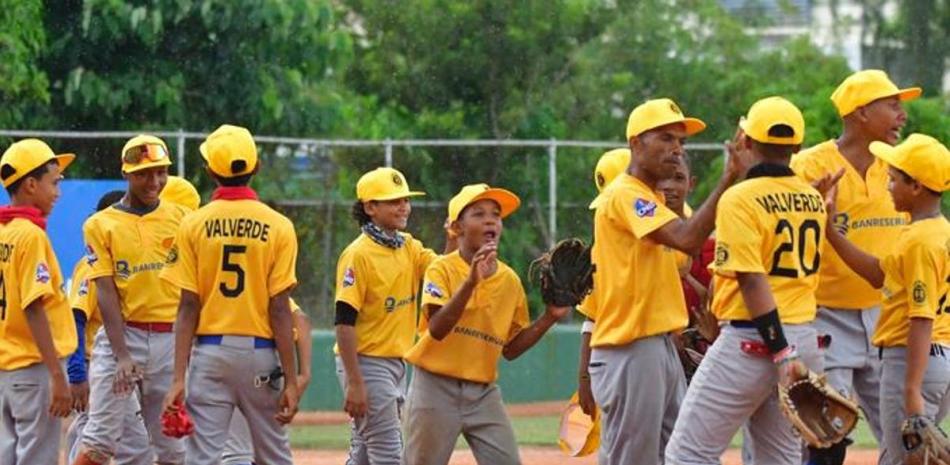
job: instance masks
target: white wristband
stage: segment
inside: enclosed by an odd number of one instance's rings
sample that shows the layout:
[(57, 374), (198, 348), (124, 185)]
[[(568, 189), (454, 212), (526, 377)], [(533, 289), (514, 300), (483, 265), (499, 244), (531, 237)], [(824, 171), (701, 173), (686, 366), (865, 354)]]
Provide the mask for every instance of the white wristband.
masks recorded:
[(586, 320), (582, 323), (581, 328), (581, 333), (592, 333), (594, 329), (595, 325), (595, 322), (590, 320)]

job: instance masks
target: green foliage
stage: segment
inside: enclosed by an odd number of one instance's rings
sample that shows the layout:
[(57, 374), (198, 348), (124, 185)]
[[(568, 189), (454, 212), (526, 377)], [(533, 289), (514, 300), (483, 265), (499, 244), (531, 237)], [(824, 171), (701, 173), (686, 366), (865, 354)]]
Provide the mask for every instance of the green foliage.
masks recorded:
[(25, 122), (35, 123), (33, 127), (41, 127), (32, 117), (35, 110), (42, 107), (49, 102), (49, 84), (42, 69), (35, 62), (46, 47), (47, 35), (42, 23), (42, 13), (43, 3), (39, 0), (1, 0), (0, 5), (0, 21), (4, 26), (0, 33), (0, 123), (5, 127), (17, 127)]

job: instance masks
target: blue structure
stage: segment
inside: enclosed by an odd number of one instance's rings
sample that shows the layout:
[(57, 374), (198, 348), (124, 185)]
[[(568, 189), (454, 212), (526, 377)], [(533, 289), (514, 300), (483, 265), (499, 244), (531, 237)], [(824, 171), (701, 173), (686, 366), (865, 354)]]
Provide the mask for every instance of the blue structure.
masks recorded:
[[(47, 231), (52, 243), (66, 281), (70, 279), (72, 268), (82, 255), (84, 247), (83, 241), (82, 226), (86, 219), (93, 213), (100, 197), (111, 190), (125, 190), (127, 183), (123, 180), (92, 180), (68, 179), (60, 183), (61, 191), (61, 196), (54, 207), (48, 221)], [(9, 205), (9, 197), (4, 189), (0, 189), (0, 205)]]

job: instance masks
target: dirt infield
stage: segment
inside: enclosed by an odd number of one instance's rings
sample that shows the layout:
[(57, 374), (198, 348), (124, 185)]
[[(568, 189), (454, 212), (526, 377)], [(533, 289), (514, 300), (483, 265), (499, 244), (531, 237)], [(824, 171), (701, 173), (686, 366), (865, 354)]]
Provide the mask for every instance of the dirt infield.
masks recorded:
[[(521, 447), (521, 454), (523, 465), (596, 465), (596, 456), (582, 458), (569, 458), (556, 449), (546, 448), (533, 448)], [(342, 451), (295, 451), (294, 463), (298, 465), (337, 465), (345, 462), (346, 453)], [(872, 465), (877, 463), (877, 450), (855, 450), (848, 452), (847, 465)], [(466, 451), (459, 451), (453, 454), (450, 465), (477, 465), (470, 452)], [(723, 465), (741, 465), (739, 450), (730, 450), (723, 457)]]

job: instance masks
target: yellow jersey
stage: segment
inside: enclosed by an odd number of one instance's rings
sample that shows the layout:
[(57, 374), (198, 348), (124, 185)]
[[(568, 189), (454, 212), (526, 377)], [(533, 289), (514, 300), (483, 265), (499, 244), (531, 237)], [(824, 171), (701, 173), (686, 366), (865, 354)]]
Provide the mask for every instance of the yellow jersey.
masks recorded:
[(86, 245), (86, 261), (90, 269), (87, 275), (88, 280), (111, 276), (117, 288), (122, 315), (126, 321), (143, 322), (175, 322), (180, 294), (178, 288), (158, 278), (172, 247), (179, 224), (188, 211), (183, 207), (170, 202), (160, 202), (156, 208), (144, 214), (133, 213), (118, 203), (92, 215), (85, 223), (83, 228)]
[(882, 347), (907, 346), (910, 318), (925, 318), (933, 320), (932, 342), (950, 345), (950, 304), (948, 297), (950, 278), (950, 224), (945, 217), (941, 217), (916, 221), (907, 226), (899, 236), (895, 250), (879, 262), (886, 278), (882, 291), (884, 298), (882, 309), (872, 340), (874, 345)]
[(500, 261), (497, 262), (497, 271), (477, 284), (457, 323), (450, 333), (441, 341), (434, 339), (428, 331), (428, 314), (425, 310), (427, 305), (444, 306), (470, 274), (470, 265), (455, 251), (436, 260), (426, 271), (422, 294), (422, 315), (419, 322), (420, 340), (409, 350), (405, 358), (409, 363), (436, 374), (479, 383), (493, 383), (497, 378), (497, 364), (504, 347), (524, 328), (530, 323), (526, 295), (520, 279), (512, 269)]
[(594, 287), (596, 294), (596, 324), (591, 341), (591, 347), (623, 345), (639, 339), (683, 329), (689, 323), (676, 262), (677, 252), (651, 240), (646, 236), (679, 217), (664, 205), (662, 195), (627, 173), (621, 173), (602, 193), (602, 199), (595, 213), (592, 259), (597, 268), (594, 278)]
[(87, 278), (90, 268), (85, 259), (81, 259), (74, 265), (69, 295), (69, 301), (72, 309), (78, 309), (86, 315), (85, 338), (85, 352), (87, 359), (91, 356), (95, 336), (102, 323), (97, 300), (97, 289), (94, 282)]
[(760, 164), (752, 168), (746, 180), (729, 188), (723, 195), (717, 208), (715, 257), (712, 266), (714, 273), (712, 311), (719, 320), (750, 320), (751, 316), (739, 289), (736, 273), (758, 273), (766, 276), (782, 322), (788, 324), (810, 323), (816, 316), (815, 290), (818, 285), (818, 273), (825, 260), (821, 255), (826, 217), (824, 201), (820, 193), (785, 166)]
[(343, 250), (337, 265), (336, 282), (336, 301), (347, 303), (359, 312), (355, 327), (358, 353), (367, 356), (402, 358), (414, 342), (417, 306), (417, 294), (426, 268), (439, 256), (410, 235), (401, 233), (405, 238), (404, 246), (394, 249), (378, 244), (365, 234), (361, 234)]
[(269, 319), (269, 303), (271, 298), (294, 287), (297, 282), (295, 270), (298, 247), (294, 227), (290, 220), (258, 200), (243, 199), (239, 200), (215, 200), (188, 215), (182, 222), (161, 277), (172, 285), (198, 294), (202, 306), (196, 335), (235, 335), (274, 338)]
[(63, 290), (65, 286), (59, 264), (45, 231), (27, 219), (16, 218), (0, 226), (0, 370), (9, 371), (40, 363), (42, 359), (26, 319), (25, 309), (36, 300), (41, 299), (43, 309), (46, 313), (56, 353), (61, 358), (72, 354), (77, 346), (77, 335), (74, 320)]
[[(835, 141), (830, 140), (800, 152), (792, 158), (791, 168), (809, 183), (845, 168), (845, 172), (837, 185), (836, 207), (837, 211), (833, 224), (856, 246), (881, 259), (892, 251), (901, 228), (908, 220), (906, 214), (897, 212), (887, 189), (888, 181), (888, 165), (876, 156), (863, 178), (840, 152)], [(830, 245), (822, 251), (822, 260), (816, 297), (819, 305), (839, 309), (861, 309), (879, 305), (881, 301), (881, 292), (873, 288), (846, 265)]]

